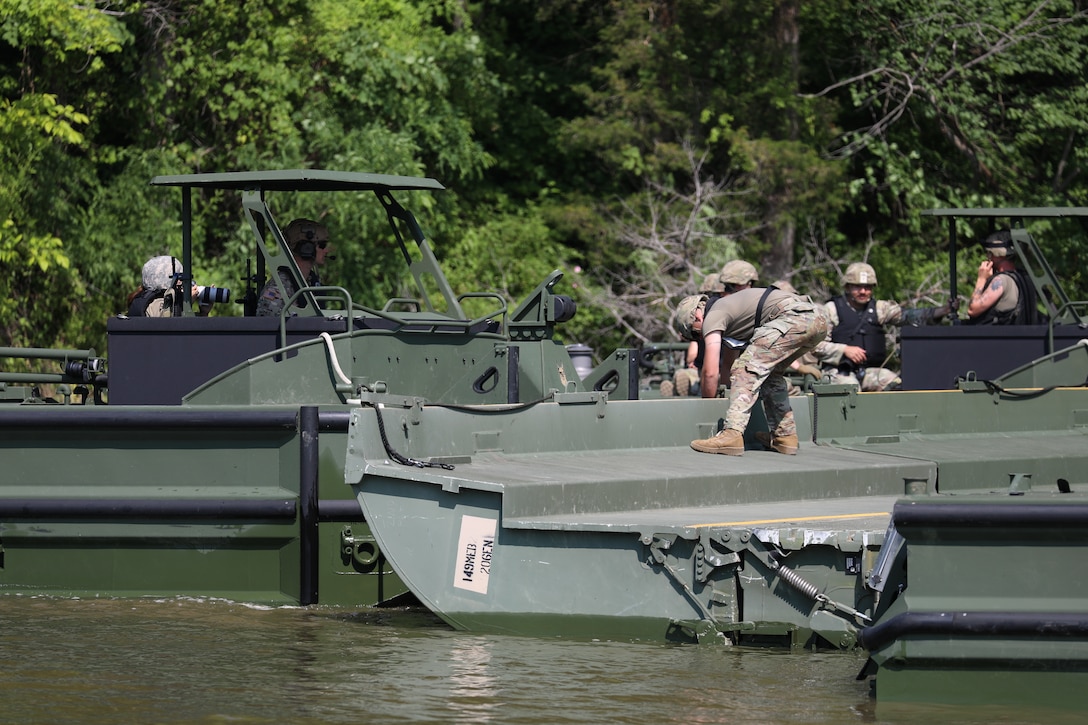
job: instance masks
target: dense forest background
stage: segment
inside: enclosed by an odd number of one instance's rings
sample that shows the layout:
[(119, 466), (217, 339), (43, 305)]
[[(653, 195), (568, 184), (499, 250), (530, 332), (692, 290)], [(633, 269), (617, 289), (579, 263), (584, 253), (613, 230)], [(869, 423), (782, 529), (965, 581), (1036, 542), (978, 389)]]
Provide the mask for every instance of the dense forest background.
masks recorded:
[[(409, 199), (457, 291), (491, 290), (515, 303), (555, 268), (566, 274), (556, 291), (577, 297), (580, 314), (562, 328), (565, 341), (590, 343), (598, 352), (674, 337), (667, 323), (677, 302), (726, 261), (739, 257), (757, 263), (765, 283), (784, 278), (818, 298), (836, 292), (846, 263), (868, 260), (881, 278), (877, 296), (922, 305), (943, 303), (950, 293), (946, 231), (924, 208), (987, 206), (1088, 206), (1088, 7), (1080, 0), (146, 0), (0, 0), (0, 344), (105, 349), (105, 320), (122, 310), (148, 256), (180, 252), (180, 193), (148, 185), (153, 175), (301, 167), (435, 177), (449, 191)], [(406, 290), (385, 222), (370, 207), (332, 196), (272, 204), (280, 220), (306, 214), (329, 224), (339, 256), (323, 276), (371, 306)], [(239, 288), (252, 247), (234, 195), (194, 199), (197, 281)], [(1040, 242), (1071, 296), (1088, 298), (1085, 230), (1073, 225), (1040, 226)], [(958, 292), (970, 292), (980, 255), (970, 247), (961, 254)], [(988, 230), (963, 226), (961, 239), (975, 241)], [(241, 314), (233, 303), (215, 314)]]

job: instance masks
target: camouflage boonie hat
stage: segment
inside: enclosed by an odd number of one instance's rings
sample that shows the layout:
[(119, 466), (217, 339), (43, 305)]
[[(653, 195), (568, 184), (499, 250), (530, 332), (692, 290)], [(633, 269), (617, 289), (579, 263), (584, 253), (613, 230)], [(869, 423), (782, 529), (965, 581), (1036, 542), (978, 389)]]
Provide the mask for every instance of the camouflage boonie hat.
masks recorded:
[(714, 293), (721, 294), (724, 290), (724, 286), (721, 281), (719, 273), (711, 273), (706, 276), (698, 290), (700, 294), (710, 294)]
[(702, 294), (685, 297), (680, 303), (674, 317), (674, 325), (681, 338), (689, 341), (693, 339), (693, 326), (696, 310), (704, 308), (707, 300), (707, 296)]
[(732, 260), (724, 265), (720, 274), (720, 281), (724, 284), (744, 285), (750, 282), (755, 282), (758, 278), (758, 274), (756, 268), (751, 264), (742, 260)]
[(985, 251), (990, 254), (997, 257), (1005, 257), (1009, 256), (1012, 250), (1012, 245), (1011, 232), (1008, 230), (1000, 230), (991, 234), (984, 239), (981, 244)]
[(173, 275), (184, 271), (182, 264), (175, 258), (167, 255), (154, 257), (147, 261), (142, 269), (142, 287), (147, 290), (170, 289), (173, 279)]

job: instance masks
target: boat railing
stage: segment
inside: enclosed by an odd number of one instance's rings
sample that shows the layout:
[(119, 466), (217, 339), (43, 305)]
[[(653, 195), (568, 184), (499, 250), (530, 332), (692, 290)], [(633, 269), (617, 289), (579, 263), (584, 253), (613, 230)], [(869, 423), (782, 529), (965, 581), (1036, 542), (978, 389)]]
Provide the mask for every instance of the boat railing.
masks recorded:
[[(1057, 310), (1056, 314), (1048, 320), (1047, 329), (1048, 337), (1047, 352), (1054, 352), (1054, 328), (1064, 318), (1064, 314), (1067, 310), (1074, 311), (1081, 309), (1088, 311), (1088, 301), (1081, 300), (1079, 301), (1069, 301), (1060, 306)], [(1081, 326), (1088, 326), (1088, 315), (1084, 314), (1076, 314)]]
[[(392, 324), (396, 330), (417, 333), (472, 334), (479, 331), (496, 332), (500, 329), (505, 329), (508, 310), (506, 302), (499, 294), (492, 292), (465, 293), (457, 297), (459, 303), (467, 299), (497, 299), (498, 305), (484, 314), (471, 319), (459, 319), (446, 316), (434, 311), (420, 312), (418, 300), (410, 298), (393, 298), (387, 301), (381, 310), (353, 302), (351, 295), (345, 288), (337, 286), (315, 286), (299, 290), (287, 300), (279, 317), (279, 347), (287, 347), (286, 321), (294, 303), (305, 294), (311, 295), (319, 303), (338, 301), (342, 303), (344, 311), (350, 310), (357, 327), (371, 327), (364, 322), (368, 318), (379, 318)], [(416, 312), (402, 312), (391, 309), (396, 304), (416, 305)], [(326, 316), (339, 314), (337, 310), (325, 310)], [(496, 329), (495, 318), (501, 318), (501, 326)]]
[[(0, 357), (16, 360), (34, 360), (38, 359), (55, 360), (61, 364), (62, 372), (54, 373), (36, 371), (22, 372), (0, 371), (0, 384), (29, 385), (56, 385), (60, 394), (69, 402), (72, 391), (68, 386), (93, 386), (95, 390), (95, 399), (99, 398), (98, 387), (106, 387), (106, 360), (98, 356), (95, 350), (4, 347), (0, 347)], [(84, 387), (84, 400), (88, 389)]]

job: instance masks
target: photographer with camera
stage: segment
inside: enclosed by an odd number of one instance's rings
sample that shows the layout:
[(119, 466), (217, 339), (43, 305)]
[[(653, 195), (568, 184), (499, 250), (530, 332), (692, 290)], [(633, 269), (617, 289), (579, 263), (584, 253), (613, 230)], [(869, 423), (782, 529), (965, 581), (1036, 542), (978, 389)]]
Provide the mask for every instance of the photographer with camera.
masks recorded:
[[(180, 295), (184, 268), (179, 260), (169, 255), (152, 257), (142, 268), (142, 284), (128, 298), (129, 306), (128, 313), (129, 317), (162, 317), (181, 316), (182, 300)], [(198, 316), (207, 316), (214, 302), (225, 302), (229, 300), (229, 290), (215, 287), (198, 287), (195, 283), (191, 283), (190, 296), (194, 311)]]
[[(299, 218), (292, 221), (284, 230), (284, 238), (299, 270), (309, 286), (321, 286), (321, 281), (317, 271), (318, 267), (323, 266), (329, 255), (329, 233), (327, 227), (315, 221), (303, 218)], [(270, 278), (263, 287), (258, 300), (256, 315), (261, 316), (276, 316), (281, 314), (285, 301), (274, 278)], [(298, 290), (290, 271), (282, 267), (276, 271), (287, 297), (294, 295)], [(301, 308), (305, 303), (300, 299), (295, 304)]]

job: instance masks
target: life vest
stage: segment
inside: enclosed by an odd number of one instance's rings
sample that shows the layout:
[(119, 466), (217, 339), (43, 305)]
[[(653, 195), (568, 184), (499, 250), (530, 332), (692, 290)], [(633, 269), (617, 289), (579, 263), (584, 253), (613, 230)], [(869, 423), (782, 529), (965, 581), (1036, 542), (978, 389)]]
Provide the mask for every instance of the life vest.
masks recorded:
[[(872, 298), (862, 311), (856, 310), (843, 295), (833, 299), (838, 315), (839, 322), (831, 332), (831, 342), (860, 347), (865, 351), (868, 365), (881, 366), (886, 356), (886, 340), (884, 328), (879, 322), (876, 310), (876, 300)], [(844, 357), (838, 366), (840, 371), (851, 372), (857, 370), (859, 366)]]

